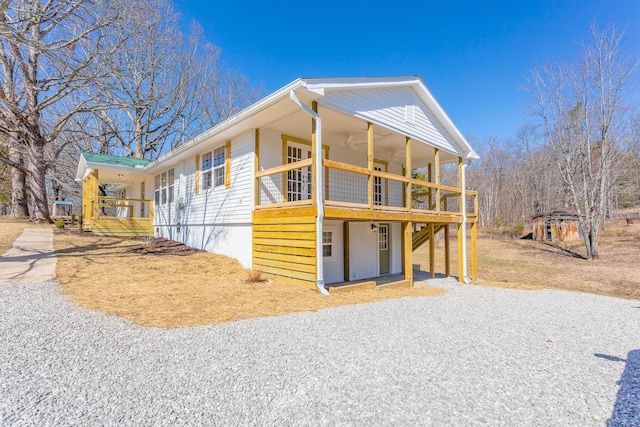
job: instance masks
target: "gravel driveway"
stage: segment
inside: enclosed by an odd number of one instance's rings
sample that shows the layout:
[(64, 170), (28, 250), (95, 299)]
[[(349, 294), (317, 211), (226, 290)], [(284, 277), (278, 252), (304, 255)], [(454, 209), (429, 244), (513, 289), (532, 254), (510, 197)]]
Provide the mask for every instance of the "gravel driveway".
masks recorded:
[(203, 327), (170, 330), (137, 327), (125, 320), (83, 310), (66, 301), (57, 283), (1, 286), (0, 294), (0, 425), (549, 425), (640, 425), (640, 302), (558, 291), (520, 291), (446, 283), (446, 296), (404, 299)]

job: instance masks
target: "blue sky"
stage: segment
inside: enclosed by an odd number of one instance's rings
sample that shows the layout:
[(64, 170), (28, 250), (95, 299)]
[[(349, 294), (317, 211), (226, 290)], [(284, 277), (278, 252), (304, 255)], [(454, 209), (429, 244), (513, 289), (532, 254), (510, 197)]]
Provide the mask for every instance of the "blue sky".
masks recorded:
[(186, 22), (196, 20), (201, 24), (208, 39), (221, 48), (223, 61), (249, 78), (252, 83), (263, 83), (267, 95), (299, 77), (343, 77), (420, 75), (442, 106), (465, 136), (483, 139), (494, 136), (501, 138), (512, 136), (529, 118), (524, 111), (526, 96), (521, 89), (532, 66), (552, 62), (575, 61), (582, 41), (588, 40), (590, 26), (594, 21), (601, 26), (611, 23), (626, 29), (629, 41), (633, 43), (636, 54), (640, 54), (640, 0), (524, 1), (425, 1), (406, 0), (402, 2), (344, 1), (232, 1), (174, 0), (176, 8)]

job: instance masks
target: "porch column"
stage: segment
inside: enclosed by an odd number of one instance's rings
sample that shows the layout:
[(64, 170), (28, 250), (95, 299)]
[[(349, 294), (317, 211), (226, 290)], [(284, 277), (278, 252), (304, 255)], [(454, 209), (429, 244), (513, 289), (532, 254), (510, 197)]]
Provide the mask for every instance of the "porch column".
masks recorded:
[(374, 202), (373, 194), (374, 192), (374, 184), (373, 169), (374, 163), (373, 140), (374, 135), (373, 132), (373, 125), (371, 122), (367, 122), (367, 141), (368, 145), (367, 162), (367, 167), (369, 172), (368, 181), (368, 204), (371, 211), (373, 210)]
[(254, 132), (254, 142), (255, 146), (254, 151), (254, 183), (255, 187), (254, 196), (254, 207), (260, 206), (260, 178), (256, 178), (255, 175), (260, 169), (260, 131), (257, 127)]
[[(440, 163), (440, 150), (437, 148), (435, 148), (434, 158), (435, 178), (435, 184), (439, 187), (440, 183), (441, 173), (440, 168), (441, 170)], [(435, 201), (436, 211), (439, 212), (440, 210), (440, 199), (441, 195), (440, 188), (438, 187), (437, 186), (435, 194)]]
[[(409, 285), (413, 288), (413, 266), (412, 262), (413, 240), (413, 224), (411, 221), (403, 224), (403, 264), (403, 268), (405, 275), (405, 280), (409, 281)], [(405, 145), (405, 157), (406, 163), (405, 174), (405, 178), (412, 179), (412, 155), (411, 138), (406, 136)], [(406, 208), (410, 214), (412, 205), (412, 183), (409, 181), (406, 186), (405, 199)]]
[[(316, 206), (316, 199), (317, 201), (316, 192), (316, 175), (318, 172), (318, 166), (322, 167), (321, 164), (322, 160), (317, 158), (316, 153), (317, 138), (316, 133), (316, 122), (315, 118), (312, 118), (312, 126), (311, 149), (312, 156), (311, 175), (312, 188), (311, 193), (311, 199), (312, 205)], [(318, 105), (316, 101), (312, 101), (312, 109), (316, 114), (318, 110)]]
[[(427, 209), (430, 210), (433, 203), (432, 191), (432, 187), (428, 187), (428, 204)], [(432, 164), (428, 163), (426, 180), (430, 183), (432, 182)]]
[(409, 282), (410, 287), (413, 287), (413, 275), (412, 252), (412, 221), (402, 222), (403, 242), (403, 268), (405, 276), (405, 280)]
[(91, 196), (94, 201), (91, 205), (91, 217), (90, 219), (94, 220), (98, 218), (99, 210), (99, 174), (97, 169), (91, 173)]
[[(460, 283), (464, 283), (465, 258), (463, 252), (463, 241), (466, 237), (466, 230), (463, 223), (459, 223), (457, 228), (458, 238), (458, 274)], [(459, 210), (460, 214), (463, 214), (463, 203), (462, 198), (464, 197), (462, 193), (463, 189), (462, 182), (463, 168), (463, 164), (462, 157), (458, 157), (458, 185), (461, 192), (459, 203)]]
[(428, 223), (429, 231), (429, 265), (430, 277), (433, 278), (435, 277), (435, 227), (433, 222)]
[[(411, 137), (406, 137), (405, 151), (406, 165), (405, 172), (405, 176), (408, 180), (412, 178), (412, 162), (411, 157), (412, 153), (411, 144)], [(406, 197), (405, 201), (406, 209), (411, 213), (412, 203), (412, 183), (408, 182), (405, 187), (405, 197)]]

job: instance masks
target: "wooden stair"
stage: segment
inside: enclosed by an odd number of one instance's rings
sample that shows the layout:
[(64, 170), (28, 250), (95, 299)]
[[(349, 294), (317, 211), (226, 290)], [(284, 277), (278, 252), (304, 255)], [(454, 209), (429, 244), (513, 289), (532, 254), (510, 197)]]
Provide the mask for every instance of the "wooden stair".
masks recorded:
[[(430, 227), (427, 225), (420, 230), (413, 233), (412, 238), (412, 250), (414, 251), (424, 244), (428, 242), (430, 238)], [(445, 228), (445, 225), (441, 224), (434, 225), (434, 234), (436, 234)]]

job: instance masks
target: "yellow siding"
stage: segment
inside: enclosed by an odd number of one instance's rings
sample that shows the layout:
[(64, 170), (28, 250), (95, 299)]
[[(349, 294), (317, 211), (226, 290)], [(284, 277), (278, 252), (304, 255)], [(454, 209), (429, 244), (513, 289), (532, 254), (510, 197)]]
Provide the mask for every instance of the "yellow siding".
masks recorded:
[(283, 212), (277, 213), (255, 211), (253, 219), (253, 266), (267, 274), (281, 277), (286, 281), (312, 289), (316, 289), (316, 264), (315, 217), (308, 214), (312, 212), (307, 208), (287, 210), (287, 215)]
[(97, 214), (98, 182), (98, 171), (94, 169), (83, 182), (82, 207), (83, 230), (91, 230), (93, 220)]

